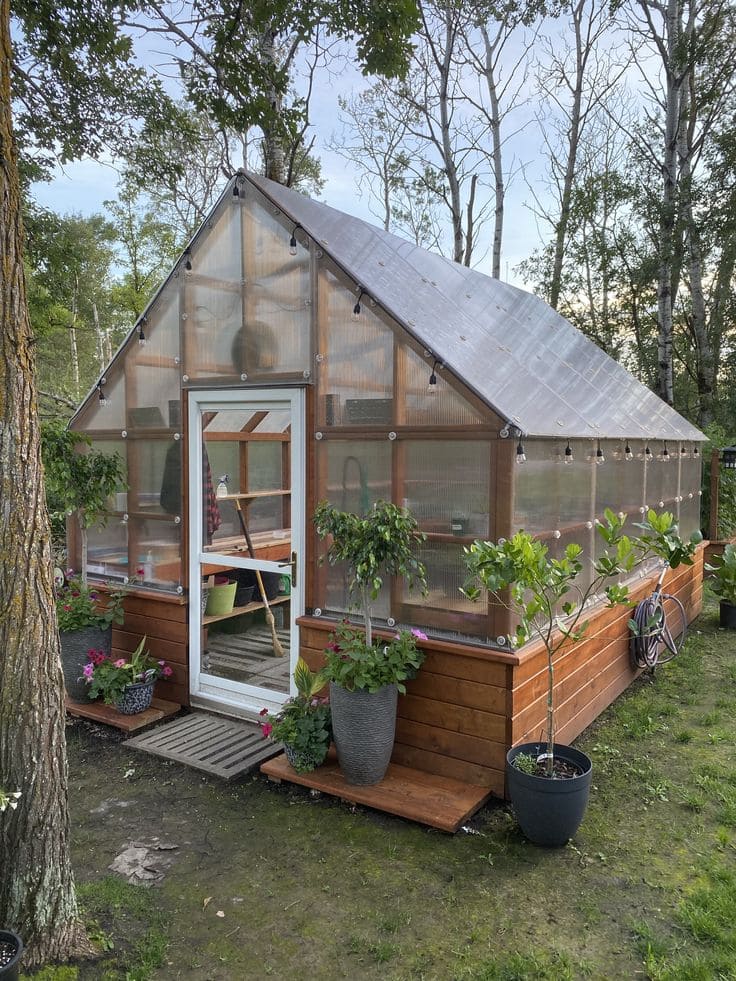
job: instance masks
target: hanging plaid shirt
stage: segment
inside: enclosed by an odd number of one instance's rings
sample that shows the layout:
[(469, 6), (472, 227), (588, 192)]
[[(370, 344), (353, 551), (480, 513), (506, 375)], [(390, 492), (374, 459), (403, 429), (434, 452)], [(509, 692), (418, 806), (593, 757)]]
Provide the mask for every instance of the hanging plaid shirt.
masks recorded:
[(203, 448), (203, 500), (205, 511), (207, 538), (207, 544), (211, 544), (213, 534), (220, 527), (221, 521), (221, 517), (213, 485), (211, 471), (206, 449)]

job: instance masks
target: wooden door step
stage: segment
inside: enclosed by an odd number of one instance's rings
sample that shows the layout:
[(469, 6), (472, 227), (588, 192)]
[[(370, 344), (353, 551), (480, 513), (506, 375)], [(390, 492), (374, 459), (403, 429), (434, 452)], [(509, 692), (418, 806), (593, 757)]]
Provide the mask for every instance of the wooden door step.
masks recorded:
[(491, 795), (491, 788), (472, 785), (453, 779), (404, 766), (391, 764), (383, 780), (374, 786), (354, 786), (346, 783), (335, 757), (331, 754), (323, 765), (310, 773), (298, 774), (282, 754), (261, 764), (261, 771), (273, 782), (287, 781), (318, 790), (346, 801), (363, 805), (424, 824), (453, 834)]
[(264, 739), (259, 726), (254, 722), (228, 719), (202, 712), (193, 712), (126, 741), (125, 745), (170, 760), (178, 762), (212, 775), (229, 780), (255, 769), (266, 759), (280, 752), (280, 745)]
[(142, 712), (131, 715), (124, 715), (111, 706), (106, 705), (102, 702), (95, 702), (79, 703), (65, 696), (65, 706), (68, 713), (72, 715), (114, 727), (128, 733), (137, 732), (179, 712), (182, 706), (178, 703), (172, 702), (154, 697), (150, 708)]

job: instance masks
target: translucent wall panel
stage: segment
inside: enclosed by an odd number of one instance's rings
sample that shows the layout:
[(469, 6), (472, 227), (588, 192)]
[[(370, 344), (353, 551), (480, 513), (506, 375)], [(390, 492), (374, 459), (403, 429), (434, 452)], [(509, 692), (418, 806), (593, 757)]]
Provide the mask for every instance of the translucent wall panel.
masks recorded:
[(169, 591), (176, 588), (182, 582), (181, 541), (181, 524), (169, 519), (159, 519), (130, 516), (128, 521), (129, 531), (131, 569), (129, 574), (132, 582), (151, 588), (156, 588)]
[(129, 482), (128, 499), (128, 511), (131, 515), (168, 514), (180, 517), (182, 513), (181, 440), (166, 438), (155, 439), (130, 436), (127, 441)]
[(401, 493), (403, 505), (413, 513), (425, 533), (453, 536), (468, 541), (489, 536), (490, 443), (480, 441), (402, 440), (397, 447), (401, 462), (399, 472), (403, 477)]
[(90, 576), (116, 580), (122, 582), (128, 577), (129, 570), (128, 547), (128, 523), (119, 516), (111, 516), (104, 527), (96, 526), (88, 529), (88, 556), (87, 571)]
[(243, 204), (243, 247), (245, 278), (244, 334), (239, 352), (240, 358), (235, 365), (250, 376), (267, 375), (271, 373), (300, 373), (311, 368), (310, 338), (311, 304), (310, 253), (304, 244), (303, 233), (297, 230), (297, 253), (290, 255), (291, 226), (287, 229), (257, 195), (249, 193)]
[(665, 509), (677, 515), (677, 501), (679, 482), (679, 463), (676, 452), (669, 452), (665, 458), (662, 454), (663, 444), (650, 442), (651, 455), (646, 464), (646, 505), (657, 510)]
[(125, 382), (122, 370), (122, 362), (120, 357), (110, 369), (102, 386), (102, 392), (105, 402), (101, 402), (97, 393), (92, 394), (86, 407), (75, 422), (75, 429), (80, 432), (110, 430), (116, 430), (121, 431), (126, 428)]
[(353, 313), (359, 294), (353, 291), (354, 284), (339, 279), (323, 261), (319, 269), (317, 362), (318, 394), (318, 426), (342, 425), (390, 429), (393, 419), (393, 332), (381, 319), (377, 307), (373, 307), (368, 297), (363, 296), (360, 301), (360, 313), (355, 319)]
[(210, 218), (191, 249), (190, 258), (193, 276), (200, 276), (230, 284), (240, 284), (242, 276), (241, 249), (240, 199), (233, 196), (224, 199), (218, 212)]
[[(363, 440), (359, 442), (336, 440), (317, 441), (317, 476), (316, 499), (329, 501), (342, 510), (365, 514), (376, 500), (391, 500), (391, 445), (389, 441)], [(317, 602), (326, 612), (344, 612), (347, 608), (347, 572), (342, 566), (331, 567), (325, 564), (318, 569)], [(389, 616), (390, 599), (388, 584), (374, 605), (375, 616), (385, 618)], [(315, 537), (315, 554), (324, 554), (324, 545)]]
[(433, 360), (422, 359), (409, 347), (402, 345), (401, 350), (403, 404), (399, 409), (399, 419), (401, 423), (412, 426), (474, 425), (487, 421), (449, 384), (441, 367), (435, 368), (436, 385), (429, 385), (429, 380), (432, 373)]
[(240, 344), (242, 320), (242, 291), (239, 283), (210, 283), (193, 273), (187, 276), (184, 286), (184, 342), (184, 372), (193, 380), (208, 378), (240, 378), (241, 371), (234, 366), (240, 359)]
[(692, 456), (693, 445), (686, 445), (687, 456), (681, 456), (680, 467), (680, 488), (679, 493), (681, 497), (680, 512), (680, 532), (683, 537), (688, 538), (692, 532), (700, 529), (701, 523), (700, 507), (701, 503), (701, 489), (702, 459), (700, 455)]
[(181, 429), (181, 377), (179, 363), (179, 290), (170, 284), (155, 303), (142, 326), (146, 343), (141, 344), (136, 336), (127, 346), (125, 356), (127, 407), (127, 427), (129, 431), (147, 428), (162, 428)]
[(564, 464), (566, 441), (540, 440), (524, 440), (526, 462), (520, 465), (514, 463), (514, 491), (513, 530), (523, 529), (536, 536), (558, 530), (564, 534), (585, 529), (586, 523), (594, 518), (593, 487), (591, 453), (595, 454), (595, 444), (584, 440), (571, 440), (572, 464)]

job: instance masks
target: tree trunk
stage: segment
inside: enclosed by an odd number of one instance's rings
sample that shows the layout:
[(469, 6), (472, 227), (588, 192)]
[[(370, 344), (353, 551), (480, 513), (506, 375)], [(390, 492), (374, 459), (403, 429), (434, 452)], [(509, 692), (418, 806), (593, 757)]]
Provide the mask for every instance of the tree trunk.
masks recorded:
[(501, 256), (504, 212), (505, 192), (502, 158), (501, 120), (497, 86), (494, 71), (494, 51), (486, 27), (482, 25), (480, 31), (483, 40), (485, 54), (484, 75), (490, 103), (490, 126), (492, 149), (492, 168), (495, 198), (494, 211), (494, 226), (492, 254), (491, 276), (497, 279), (501, 279)]
[(63, 686), (52, 584), (49, 525), (46, 509), (36, 403), (34, 350), (24, 284), (20, 195), (10, 109), (10, 76), (11, 56), (9, 0), (0, 0), (0, 206), (3, 210), (0, 231), (1, 282), (0, 303), (0, 511), (4, 518), (0, 524), (0, 787), (22, 793), (17, 809), (0, 814), (0, 925), (20, 933), (26, 945), (25, 968), (67, 958), (87, 950), (87, 939), (79, 920), (70, 861)]
[(590, 51), (586, 47), (582, 34), (582, 20), (586, 0), (580, 0), (571, 8), (575, 33), (576, 68), (572, 94), (567, 143), (567, 155), (560, 202), (560, 214), (555, 230), (555, 246), (552, 273), (550, 283), (549, 304), (557, 310), (561, 290), (563, 261), (569, 221), (573, 184), (575, 175), (580, 136), (582, 98), (586, 63)]
[[(263, 126), (263, 145), (264, 173), (267, 178), (281, 184), (285, 184), (286, 169), (283, 136), (276, 121), (272, 124)], [(264, 33), (261, 44), (261, 55), (263, 62), (275, 68), (277, 64), (277, 56), (275, 46), (276, 31), (269, 30)], [(276, 89), (272, 87), (269, 97), (277, 119), (282, 105), (282, 100)]]
[(439, 98), (441, 144), (443, 164), (448, 183), (450, 195), (450, 204), (453, 232), (453, 260), (459, 263), (470, 264), (470, 250), (465, 249), (463, 226), (463, 214), (459, 181), (451, 137), (451, 125), (452, 109), (449, 90), (450, 74), (456, 35), (456, 29), (450, 7), (443, 11), (445, 19), (445, 34), (442, 61), (437, 64), (440, 73)]

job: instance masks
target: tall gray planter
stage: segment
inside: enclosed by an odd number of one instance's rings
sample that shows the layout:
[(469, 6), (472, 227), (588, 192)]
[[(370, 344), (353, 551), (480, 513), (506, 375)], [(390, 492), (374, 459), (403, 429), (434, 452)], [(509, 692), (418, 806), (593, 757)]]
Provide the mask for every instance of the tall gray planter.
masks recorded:
[(330, 705), (332, 713), (333, 736), (341, 769), (347, 783), (354, 785), (370, 785), (380, 782), (384, 777), (390, 761), (394, 742), (396, 721), (398, 690), (396, 684), (386, 685), (374, 693), (363, 690), (349, 691), (331, 681), (330, 686)]
[(88, 702), (88, 687), (84, 680), (83, 670), (87, 662), (87, 656), (89, 649), (100, 650), (108, 656), (111, 650), (112, 626), (104, 629), (96, 626), (90, 626), (72, 631), (60, 631), (62, 665), (67, 695), (74, 701)]

